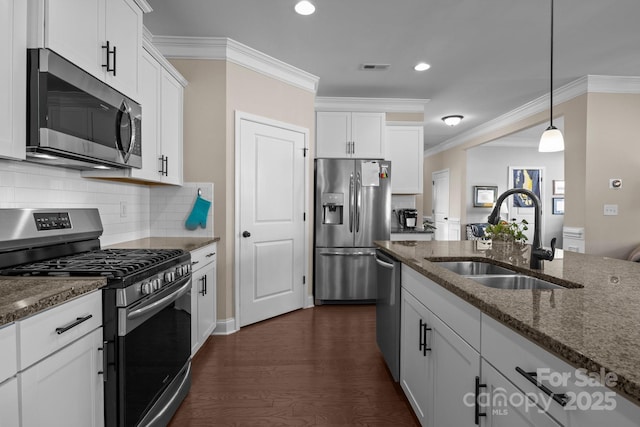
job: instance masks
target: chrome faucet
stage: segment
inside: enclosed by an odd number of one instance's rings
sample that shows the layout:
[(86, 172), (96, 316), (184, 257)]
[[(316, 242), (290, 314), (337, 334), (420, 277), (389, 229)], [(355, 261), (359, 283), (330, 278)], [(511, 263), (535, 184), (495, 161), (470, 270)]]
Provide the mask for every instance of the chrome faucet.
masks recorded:
[(500, 208), (505, 198), (516, 193), (527, 195), (533, 202), (535, 210), (534, 237), (532, 245), (530, 260), (530, 269), (540, 269), (542, 266), (542, 260), (553, 260), (555, 255), (556, 237), (552, 238), (551, 243), (551, 250), (544, 249), (541, 245), (541, 233), (540, 229), (541, 217), (541, 201), (532, 191), (521, 188), (515, 188), (506, 191), (499, 196), (491, 213), (488, 217), (488, 222), (493, 225), (498, 225)]

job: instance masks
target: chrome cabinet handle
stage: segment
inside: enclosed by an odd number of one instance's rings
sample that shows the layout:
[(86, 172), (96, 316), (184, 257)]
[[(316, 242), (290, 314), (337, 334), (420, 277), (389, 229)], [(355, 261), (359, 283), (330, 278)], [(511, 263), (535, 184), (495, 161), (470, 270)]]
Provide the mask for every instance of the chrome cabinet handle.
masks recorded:
[[(136, 128), (135, 121), (132, 115), (132, 111), (126, 100), (123, 100), (118, 110), (116, 118), (116, 126), (118, 130), (116, 134), (116, 148), (122, 155), (125, 163), (127, 163), (136, 145)], [(120, 131), (122, 128), (122, 124), (125, 117), (128, 120), (130, 129), (130, 136), (128, 142), (128, 147), (125, 148)]]
[(55, 330), (57, 334), (61, 334), (71, 329), (92, 318), (92, 314), (82, 317), (77, 317), (76, 320), (75, 320), (70, 323), (66, 325), (61, 327), (57, 327)]
[(375, 253), (367, 252), (361, 252), (363, 251), (346, 253), (344, 252), (335, 252), (331, 251), (333, 252), (321, 252), (320, 255), (323, 256), (375, 256)]
[(356, 177), (356, 216), (355, 223), (356, 233), (360, 232), (359, 231), (360, 218), (362, 201), (362, 186), (360, 172), (357, 172)]
[(376, 257), (376, 263), (381, 266), (385, 268), (390, 269), (392, 270), (394, 267), (394, 265), (390, 263), (388, 263)]
[(185, 294), (188, 290), (191, 285), (191, 280), (188, 280), (185, 285), (184, 285), (175, 292), (149, 305), (131, 312), (127, 315), (127, 319), (134, 319), (140, 316), (161, 306), (167, 305), (176, 300)]

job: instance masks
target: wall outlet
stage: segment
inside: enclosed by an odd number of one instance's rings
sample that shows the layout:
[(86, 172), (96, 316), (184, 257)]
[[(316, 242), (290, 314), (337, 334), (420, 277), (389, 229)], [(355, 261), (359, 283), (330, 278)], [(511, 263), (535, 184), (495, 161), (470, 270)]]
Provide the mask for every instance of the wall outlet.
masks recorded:
[(622, 188), (622, 179), (609, 179), (609, 188), (612, 189), (618, 189)]
[(607, 216), (614, 216), (618, 215), (618, 205), (616, 204), (605, 204), (604, 207), (604, 215)]
[(121, 201), (120, 204), (120, 217), (123, 218), (127, 217), (128, 209), (128, 207), (125, 201)]

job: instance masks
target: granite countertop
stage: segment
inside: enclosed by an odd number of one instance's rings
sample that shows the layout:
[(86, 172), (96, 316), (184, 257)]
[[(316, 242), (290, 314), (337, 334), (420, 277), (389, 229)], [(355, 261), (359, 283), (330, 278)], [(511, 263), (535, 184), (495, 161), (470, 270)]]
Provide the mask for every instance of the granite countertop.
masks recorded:
[[(542, 270), (529, 270), (530, 245), (504, 253), (495, 241), (492, 249), (480, 250), (476, 241), (397, 241), (378, 241), (377, 246), (397, 259), (477, 307), (484, 313), (494, 318), (577, 368), (584, 368), (591, 372), (598, 372), (602, 368), (617, 375), (617, 384), (612, 388), (640, 406), (640, 263), (560, 251), (553, 261), (545, 261)], [(515, 270), (573, 288), (549, 290), (503, 290), (486, 287), (443, 268), (430, 261), (456, 260), (479, 260), (501, 265), (510, 265)]]
[(390, 232), (393, 233), (433, 233), (432, 229), (425, 230), (427, 229), (415, 227), (417, 228), (410, 228), (392, 227)]
[(196, 237), (150, 237), (136, 240), (128, 241), (115, 244), (109, 246), (106, 248), (139, 249), (182, 249), (189, 252), (219, 241), (221, 237), (210, 237), (206, 238)]
[(101, 277), (85, 278), (62, 278), (40, 277), (2, 277), (0, 281), (0, 326), (16, 321), (84, 294), (101, 288), (106, 285), (106, 279)]

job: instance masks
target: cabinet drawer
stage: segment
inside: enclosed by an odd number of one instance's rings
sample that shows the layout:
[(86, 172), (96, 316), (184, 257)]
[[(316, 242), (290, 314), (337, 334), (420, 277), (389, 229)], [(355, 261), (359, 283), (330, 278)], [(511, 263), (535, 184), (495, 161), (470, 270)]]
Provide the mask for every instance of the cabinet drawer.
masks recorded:
[(17, 353), (16, 328), (14, 323), (0, 327), (0, 383), (1, 383), (8, 378), (14, 376), (17, 371)]
[(480, 347), (480, 311), (476, 308), (429, 279), (412, 269), (403, 264), (402, 268), (401, 281), (402, 287), (408, 290), (430, 310), (461, 337), (475, 349), (479, 351)]
[[(487, 315), (482, 315), (482, 356), (518, 388), (529, 396), (534, 396), (539, 404), (548, 405), (548, 413), (562, 424), (568, 427), (610, 426), (623, 427), (638, 426), (637, 421), (640, 417), (640, 407), (623, 397), (609, 388), (591, 381), (587, 378), (590, 374), (600, 376), (600, 373), (580, 372), (575, 368)], [(557, 394), (566, 394), (568, 400), (564, 407), (546, 394), (515, 368), (520, 369), (526, 373), (538, 373), (537, 380), (551, 392)]]
[(19, 368), (22, 370), (97, 328), (102, 325), (102, 291), (95, 291), (84, 296), (69, 301), (17, 322), (19, 353)]
[(207, 264), (212, 262), (216, 259), (217, 245), (218, 244), (214, 243), (195, 250), (191, 252), (191, 261), (192, 271), (195, 271), (200, 268)]

